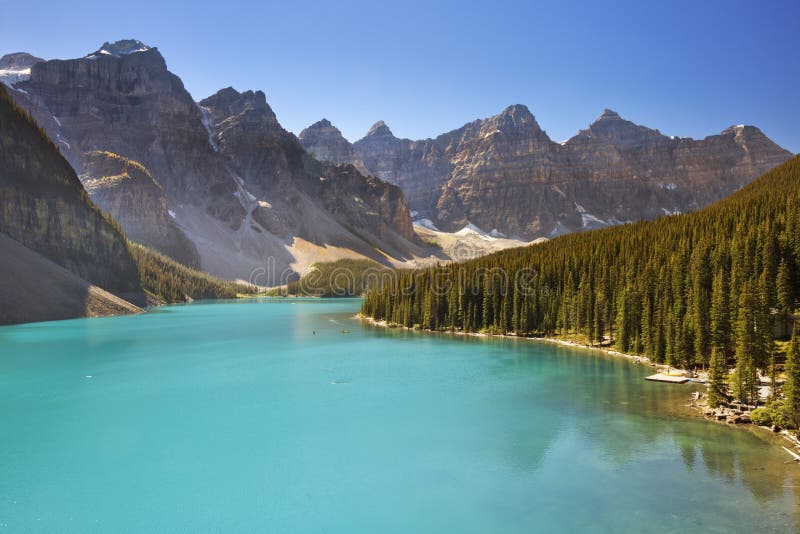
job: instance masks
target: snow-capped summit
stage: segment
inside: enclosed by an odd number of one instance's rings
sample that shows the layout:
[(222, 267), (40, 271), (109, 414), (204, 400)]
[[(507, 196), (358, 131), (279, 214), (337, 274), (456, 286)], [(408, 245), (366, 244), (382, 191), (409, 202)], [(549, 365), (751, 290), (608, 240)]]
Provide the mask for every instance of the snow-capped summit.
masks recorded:
[(124, 40), (120, 40), (113, 43), (105, 42), (100, 49), (86, 56), (87, 59), (92, 59), (103, 56), (107, 56), (118, 57), (135, 53), (150, 51), (152, 48), (135, 39), (126, 39)]

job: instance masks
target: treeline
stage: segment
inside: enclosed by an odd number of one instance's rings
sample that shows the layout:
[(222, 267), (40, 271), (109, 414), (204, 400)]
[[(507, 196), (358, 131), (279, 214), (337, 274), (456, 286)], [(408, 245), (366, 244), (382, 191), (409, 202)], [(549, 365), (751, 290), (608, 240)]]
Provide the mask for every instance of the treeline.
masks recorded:
[[(374, 318), (409, 327), (538, 336), (568, 335), (581, 337), (587, 343), (613, 343), (620, 351), (648, 356), (655, 361), (683, 367), (711, 366), (715, 380), (723, 381), (731, 364), (737, 368), (731, 384), (735, 396), (747, 402), (757, 399), (757, 369), (767, 370), (774, 362), (774, 334), (789, 333), (800, 287), (800, 157), (795, 157), (721, 202), (699, 212), (567, 236), (539, 245), (508, 250), (461, 264), (441, 265), (424, 270), (399, 273), (396, 280), (366, 294), (362, 312)], [(719, 383), (718, 394), (726, 389)]]
[(234, 282), (225, 281), (185, 266), (149, 248), (129, 241), (129, 247), (133, 257), (138, 266), (141, 285), (148, 295), (153, 304), (186, 302), (191, 300), (237, 298), (237, 294), (254, 293), (254, 288), (245, 284)]
[(394, 277), (395, 271), (374, 261), (366, 259), (344, 259), (331, 262), (322, 262), (312, 264), (299, 280), (289, 282), (286, 286), (272, 289), (267, 292), (267, 296), (293, 296), (316, 297), (357, 297), (362, 295), (369, 289), (377, 287), (386, 283)]

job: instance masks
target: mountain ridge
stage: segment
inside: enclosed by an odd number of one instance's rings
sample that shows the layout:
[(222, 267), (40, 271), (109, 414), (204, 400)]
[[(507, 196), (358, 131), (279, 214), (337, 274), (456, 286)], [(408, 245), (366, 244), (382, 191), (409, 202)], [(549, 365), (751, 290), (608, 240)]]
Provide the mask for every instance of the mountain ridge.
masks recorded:
[[(295, 136), (282, 128), (262, 91), (237, 91), (229, 86), (196, 103), (177, 76), (169, 70), (159, 50), (134, 39), (108, 43), (82, 58), (43, 61), (32, 65), (29, 78), (11, 83), (14, 99), (37, 119), (80, 175), (84, 175), (92, 153), (106, 151), (143, 165), (163, 186), (170, 211), (177, 226), (196, 247), (202, 269), (223, 278), (248, 278), (272, 261), (278, 273), (302, 270), (310, 261), (308, 249), (334, 260), (341, 254), (368, 257), (390, 264), (401, 264), (427, 251), (414, 232), (402, 192), (395, 186), (328, 163), (313, 163)], [(154, 239), (144, 242), (169, 255), (175, 252)], [(157, 235), (156, 228), (138, 235)], [(261, 279), (261, 285), (279, 281)]]
[(792, 155), (774, 143), (755, 126), (732, 126), (702, 139), (664, 135), (658, 130), (635, 124), (611, 109), (605, 109), (590, 125), (562, 143), (553, 142), (527, 107), (516, 103), (494, 116), (473, 121), (431, 139), (415, 140), (395, 138), (381, 120), (359, 141), (349, 144), (332, 125), (323, 128), (317, 122), (299, 135), (306, 149), (318, 157), (342, 160), (350, 155), (352, 163), (364, 171), (401, 186), (405, 193), (411, 210), (450, 232), (469, 224), (528, 240), (698, 209), (729, 194)]

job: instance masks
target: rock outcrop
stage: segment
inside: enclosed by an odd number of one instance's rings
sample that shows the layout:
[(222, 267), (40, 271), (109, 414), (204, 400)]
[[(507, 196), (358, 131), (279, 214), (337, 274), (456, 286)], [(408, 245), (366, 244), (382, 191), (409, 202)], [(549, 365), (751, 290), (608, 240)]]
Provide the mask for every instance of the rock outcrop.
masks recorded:
[(190, 267), (198, 267), (199, 259), (195, 247), (173, 221), (164, 189), (145, 167), (136, 162), (109, 152), (95, 151), (84, 155), (84, 172), (80, 177), (90, 197), (95, 204), (117, 221), (130, 239), (137, 242), (144, 243)]
[[(95, 180), (90, 154), (105, 150), (143, 165), (163, 188), (167, 212), (174, 214), (174, 223), (196, 247), (201, 269), (224, 278), (247, 278), (270, 261), (276, 270), (301, 269), (313, 259), (297, 247), (314, 248), (319, 254), (316, 260), (325, 260), (325, 254), (353, 253), (357, 256), (380, 257), (380, 261), (403, 261), (422, 246), (414, 233), (402, 192), (396, 186), (363, 176), (351, 167), (315, 162), (295, 136), (282, 128), (261, 91), (239, 92), (229, 87), (196, 104), (178, 77), (169, 71), (159, 51), (132, 39), (105, 44), (96, 51), (80, 59), (44, 61), (32, 65), (29, 79), (15, 83), (14, 98), (38, 120), (81, 176)], [(134, 237), (180, 260), (186, 259), (168, 242), (175, 233), (164, 227), (163, 199), (156, 199), (151, 180), (122, 181), (110, 189), (91, 183), (92, 193), (117, 216)], [(151, 215), (130, 205), (136, 197), (160, 205)], [(140, 194), (131, 189), (145, 188)]]
[(455, 231), (471, 223), (482, 229), (529, 240), (699, 209), (729, 194), (792, 156), (753, 126), (735, 126), (701, 140), (666, 136), (657, 131), (627, 121), (611, 110), (605, 110), (594, 123), (561, 145), (551, 140), (525, 106), (515, 104), (494, 117), (476, 121), (433, 139), (416, 141), (396, 138), (382, 121), (374, 125), (364, 138), (347, 147), (336, 136), (320, 134), (332, 128), (309, 127), (300, 140), (321, 157), (335, 153), (338, 161), (352, 150), (352, 162), (371, 174), (402, 187), (411, 210), (445, 230)]
[[(124, 235), (90, 200), (74, 171), (42, 131), (13, 103), (7, 90), (0, 85), (0, 232), (15, 242), (68, 271), (89, 285), (97, 286), (137, 304), (144, 304), (144, 295), (140, 287), (137, 267), (129, 251)], [(3, 284), (22, 284), (22, 280), (4, 279)], [(1, 261), (10, 262), (13, 258), (0, 253)]]

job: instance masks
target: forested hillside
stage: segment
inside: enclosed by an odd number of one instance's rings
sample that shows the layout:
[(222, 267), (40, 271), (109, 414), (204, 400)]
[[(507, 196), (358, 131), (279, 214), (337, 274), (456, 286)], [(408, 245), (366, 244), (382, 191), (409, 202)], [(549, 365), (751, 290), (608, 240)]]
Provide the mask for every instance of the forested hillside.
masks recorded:
[(735, 394), (746, 402), (754, 398), (758, 369), (769, 368), (774, 351), (773, 335), (789, 333), (800, 290), (800, 157), (794, 157), (723, 201), (699, 212), (562, 237), (541, 245), (508, 250), (465, 263), (439, 266), (425, 270), (399, 273), (395, 281), (367, 294), (362, 313), (378, 320), (430, 329), (452, 329), (472, 332), (513, 333), (523, 336), (577, 335), (590, 343), (612, 343), (621, 351), (643, 355), (676, 366), (712, 366), (714, 376), (721, 377), (726, 364), (737, 366), (732, 385)]
[(394, 271), (371, 260), (365, 259), (343, 259), (333, 262), (321, 262), (313, 264), (307, 272), (298, 280), (290, 282), (284, 287), (275, 288), (266, 293), (270, 296), (336, 297), (357, 297), (362, 295), (369, 289), (381, 285), (394, 276)]
[(253, 287), (245, 284), (223, 280), (183, 265), (154, 250), (139, 244), (130, 242), (129, 247), (138, 267), (141, 284), (143, 288), (148, 294), (151, 304), (156, 304), (186, 302), (191, 300), (236, 298), (238, 294), (254, 293)]

